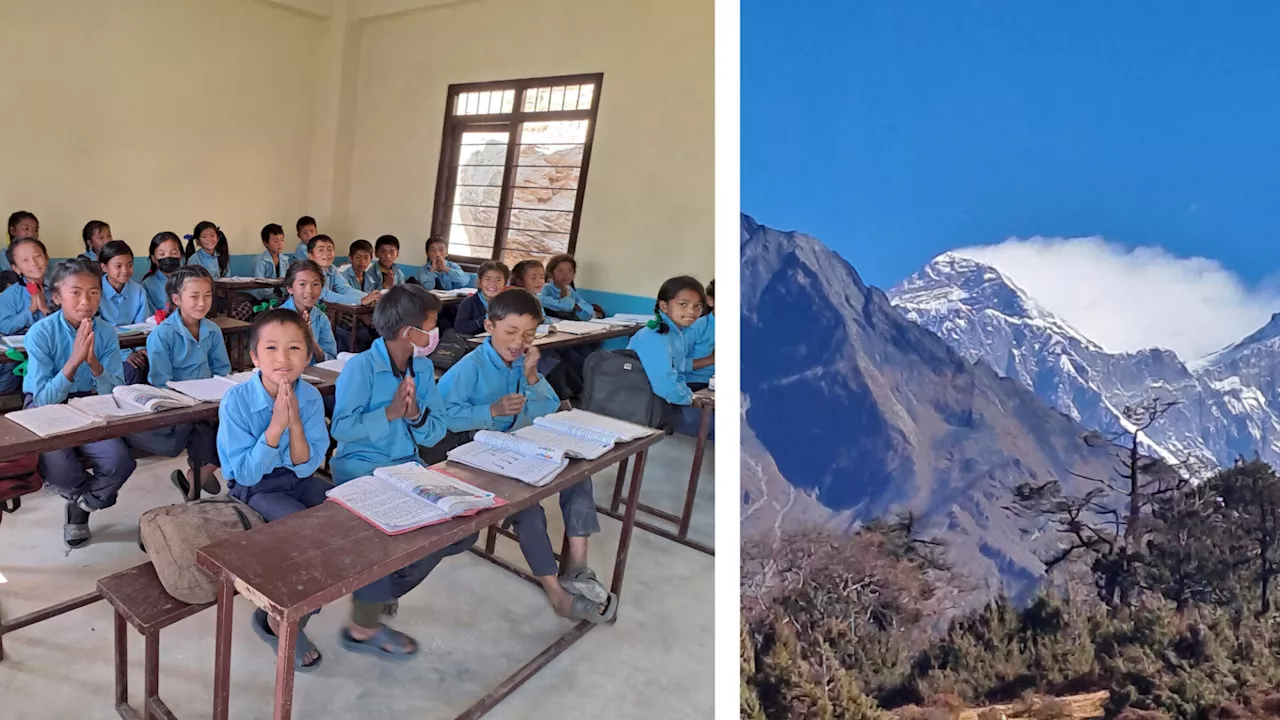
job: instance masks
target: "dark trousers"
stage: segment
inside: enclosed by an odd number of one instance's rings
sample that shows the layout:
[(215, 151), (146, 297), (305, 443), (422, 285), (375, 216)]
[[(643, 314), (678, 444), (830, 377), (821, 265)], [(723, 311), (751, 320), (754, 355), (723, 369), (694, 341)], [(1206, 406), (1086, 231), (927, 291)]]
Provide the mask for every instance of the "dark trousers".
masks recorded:
[[(43, 479), (61, 495), (68, 500), (82, 500), (84, 506), (92, 510), (105, 509), (115, 504), (119, 490), (136, 468), (136, 462), (130, 455), (123, 439), (116, 438), (42, 453), (38, 461), (38, 469)], [(33, 406), (31, 395), (25, 395), (24, 407), (29, 408)], [(85, 471), (81, 459), (89, 464), (91, 470)]]
[[(526, 561), (535, 577), (555, 576), (559, 573), (548, 531), (546, 515), (541, 505), (535, 505), (512, 515), (513, 528)], [(587, 537), (600, 531), (592, 484), (589, 478), (564, 490), (558, 495), (564, 521), (565, 533), (568, 537)]]
[(125, 360), (123, 363), (123, 377), (125, 384), (129, 385), (140, 384), (148, 384), (149, 363), (144, 363), (143, 367), (139, 368), (134, 366)]
[(130, 446), (152, 454), (167, 457), (177, 457), (184, 449), (188, 452), (191, 462), (196, 465), (211, 465), (217, 468), (220, 464), (216, 446), (217, 423), (210, 421), (177, 425), (138, 433), (125, 437), (126, 443)]
[(23, 377), (14, 374), (14, 370), (19, 366), (19, 363), (13, 362), (0, 362), (0, 395), (15, 394), (22, 390)]
[(362, 352), (370, 348), (374, 339), (372, 330), (362, 323), (358, 323), (355, 341), (355, 347), (353, 348), (350, 330), (345, 327), (334, 328), (336, 344), (339, 351), (355, 353)]

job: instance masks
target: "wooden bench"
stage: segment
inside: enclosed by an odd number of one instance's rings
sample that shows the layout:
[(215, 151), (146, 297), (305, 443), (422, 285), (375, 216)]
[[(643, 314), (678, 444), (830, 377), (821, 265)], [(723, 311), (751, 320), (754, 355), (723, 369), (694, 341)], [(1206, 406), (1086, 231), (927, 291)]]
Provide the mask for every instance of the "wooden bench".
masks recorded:
[[(189, 605), (174, 598), (165, 591), (151, 563), (148, 562), (100, 579), (97, 583), (98, 592), (115, 610), (114, 634), (115, 650), (115, 702), (117, 711), (124, 720), (174, 719), (175, 717), (159, 696), (159, 634), (162, 629), (209, 607), (213, 604)], [(128, 643), (126, 623), (145, 637), (143, 710), (141, 716), (128, 703)]]

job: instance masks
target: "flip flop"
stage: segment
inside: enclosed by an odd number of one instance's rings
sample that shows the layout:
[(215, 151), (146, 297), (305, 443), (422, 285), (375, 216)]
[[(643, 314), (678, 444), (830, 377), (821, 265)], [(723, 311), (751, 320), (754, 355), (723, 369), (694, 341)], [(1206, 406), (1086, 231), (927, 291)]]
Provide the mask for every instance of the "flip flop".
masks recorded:
[[(421, 647), (412, 637), (392, 629), (385, 625), (381, 625), (375, 635), (364, 641), (357, 640), (351, 636), (345, 627), (340, 630), (339, 638), (343, 647), (350, 652), (372, 655), (381, 659), (398, 662), (405, 662), (416, 656)], [(410, 643), (415, 647), (409, 650)]]
[(584, 597), (599, 605), (606, 602), (609, 596), (609, 592), (599, 581), (595, 573), (590, 568), (583, 566), (569, 571), (565, 576), (561, 577), (560, 582), (563, 588), (572, 594)]
[(74, 500), (68, 500), (65, 507), (64, 516), (63, 541), (68, 548), (75, 549), (82, 547), (91, 539), (91, 533), (88, 526), (89, 512), (85, 510)]
[[(319, 667), (323, 660), (323, 656), (318, 653), (316, 659), (310, 664), (304, 664), (303, 660), (307, 654), (317, 649), (307, 636), (300, 630), (297, 638), (295, 650), (295, 671), (304, 673), (310, 672)], [(268, 617), (265, 611), (258, 609), (252, 614), (252, 626), (256, 634), (278, 654), (279, 638), (271, 631), (268, 621)]]
[(182, 470), (176, 470), (171, 473), (170, 478), (171, 482), (180, 492), (184, 499), (190, 497), (190, 486), (185, 474)]
[(222, 487), (216, 476), (211, 476), (201, 481), (201, 487), (205, 494), (210, 495), (216, 495), (220, 493), (222, 489)]
[(585, 620), (593, 624), (606, 624), (615, 618), (619, 601), (616, 595), (609, 593), (604, 611), (598, 609), (601, 603), (597, 603), (582, 595), (574, 595), (569, 616), (574, 620)]

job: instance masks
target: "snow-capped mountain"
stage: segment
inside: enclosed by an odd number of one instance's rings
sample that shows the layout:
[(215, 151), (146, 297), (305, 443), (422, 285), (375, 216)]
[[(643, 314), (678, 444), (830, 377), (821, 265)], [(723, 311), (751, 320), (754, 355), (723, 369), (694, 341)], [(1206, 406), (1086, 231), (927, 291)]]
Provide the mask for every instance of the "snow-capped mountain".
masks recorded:
[(947, 252), (888, 292), (892, 303), (909, 319), (934, 332), (971, 362), (980, 361), (1031, 389), (1047, 403), (1088, 427), (1110, 433), (1125, 428), (1122, 408), (1153, 398), (1178, 401), (1178, 405), (1145, 434), (1152, 451), (1170, 460), (1189, 459), (1206, 465), (1223, 465), (1256, 452), (1271, 463), (1280, 459), (1280, 317), (1239, 343), (1188, 366), (1170, 350), (1154, 348), (1134, 352), (1110, 353), (1043, 307), (995, 267)]

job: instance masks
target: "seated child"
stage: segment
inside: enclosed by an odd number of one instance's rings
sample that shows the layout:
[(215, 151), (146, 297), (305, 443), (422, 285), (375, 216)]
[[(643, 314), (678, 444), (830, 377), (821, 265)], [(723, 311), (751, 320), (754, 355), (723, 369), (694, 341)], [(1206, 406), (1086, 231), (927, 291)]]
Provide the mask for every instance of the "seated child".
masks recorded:
[[(189, 265), (175, 271), (169, 280), (168, 289), (172, 311), (147, 338), (150, 386), (165, 388), (170, 381), (194, 380), (229, 375), (232, 369), (221, 328), (206, 317), (213, 305), (213, 282), (208, 272), (200, 265)], [(163, 457), (177, 457), (185, 448), (192, 466), (199, 467), (201, 488), (209, 495), (217, 494), (222, 489), (216, 477), (218, 463), (215, 423), (197, 422), (169, 426), (132, 435), (127, 440), (130, 445)], [(176, 469), (170, 476), (171, 482), (187, 497), (192, 479)]]
[[(46, 281), (48, 262), (47, 252), (42, 242), (34, 238), (15, 238), (4, 254), (15, 272), (20, 279), (0, 292), (0, 335), (23, 335), (36, 322), (50, 314), (56, 307)], [(0, 394), (16, 393), (24, 384), (23, 378), (14, 373), (22, 362), (0, 354)]]
[[(568, 399), (578, 397), (584, 388), (584, 383), (580, 368), (565, 360), (565, 355), (559, 351), (551, 350), (542, 354), (538, 370), (546, 377), (561, 398)], [(516, 264), (511, 273), (511, 281), (512, 286), (524, 289), (534, 296), (541, 306), (541, 296), (545, 283), (545, 271), (543, 266), (538, 260), (525, 260)], [(568, 312), (555, 312), (543, 307), (543, 315), (560, 319), (574, 319), (573, 314)]]
[[(264, 251), (259, 256), (254, 265), (254, 277), (265, 279), (284, 279), (293, 257), (284, 253), (285, 245), (284, 231), (280, 225), (272, 223), (263, 227), (260, 233)], [(264, 288), (249, 291), (249, 295), (260, 301), (281, 296), (280, 291)]]
[(79, 257), (87, 259), (93, 262), (100, 262), (99, 255), (105, 245), (113, 240), (110, 227), (107, 223), (97, 220), (91, 220), (82, 228), (82, 239), (86, 250)]
[(349, 245), (348, 258), (351, 266), (341, 272), (341, 276), (351, 288), (365, 294), (381, 289), (381, 281), (376, 272), (370, 269), (373, 263), (373, 247), (367, 240), (359, 239)]
[[(561, 402), (544, 377), (537, 372), (538, 348), (532, 344), (543, 313), (534, 296), (520, 289), (508, 289), (491, 300), (485, 326), (490, 335), (480, 347), (462, 357), (440, 380), (448, 428), (456, 433), (484, 430), (507, 432), (529, 425), (534, 418), (555, 412)], [(560, 492), (560, 501), (569, 548), (565, 578), (560, 578), (542, 505), (535, 505), (511, 516), (523, 555), (558, 615), (597, 623), (608, 622), (616, 613), (618, 598), (603, 587), (587, 565), (588, 537), (600, 530), (590, 478)]]
[(706, 298), (702, 285), (693, 277), (683, 276), (669, 279), (661, 286), (655, 306), (655, 318), (631, 338), (627, 348), (636, 351), (655, 394), (682, 410), (680, 432), (696, 435), (701, 412), (692, 407), (694, 390), (690, 386), (689, 374), (714, 364), (714, 357), (692, 358), (689, 354), (692, 344), (687, 336), (690, 328), (701, 316), (706, 303)]
[(478, 291), (465, 299), (459, 304), (453, 330), (464, 335), (477, 335), (483, 332), (489, 304), (506, 286), (511, 273), (504, 264), (497, 261), (489, 260), (481, 264), (478, 269)]
[(318, 234), (316, 220), (309, 216), (303, 216), (298, 219), (296, 223), (296, 232), (299, 242), (294, 254), (294, 260), (301, 260), (308, 259), (309, 249), (309, 242), (311, 238)]
[(322, 302), (352, 305), (370, 305), (375, 303), (380, 296), (380, 292), (374, 291), (365, 292), (352, 287), (333, 266), (335, 255), (335, 246), (331, 238), (326, 235), (314, 235), (309, 242), (308, 259), (312, 260), (322, 271), (324, 285), (320, 298)]
[[(9, 217), (7, 225), (9, 244), (18, 239), (38, 239), (39, 233), (39, 222), (35, 215), (27, 211), (23, 210), (12, 213)], [(12, 270), (6, 253), (0, 253), (0, 272)]]
[(419, 282), (428, 290), (451, 290), (466, 287), (469, 281), (467, 274), (458, 264), (447, 259), (448, 249), (447, 241), (443, 237), (433, 236), (426, 241), (427, 262), (422, 266)]
[(185, 251), (186, 265), (201, 265), (214, 280), (227, 277), (229, 273), (229, 249), (225, 238), (213, 222), (203, 221), (196, 225), (191, 236), (189, 236)]
[(170, 275), (182, 265), (182, 248), (179, 237), (173, 232), (164, 231), (155, 235), (150, 242), (149, 251), (150, 266), (141, 283), (152, 305), (158, 310), (165, 310), (168, 306), (167, 284)]
[(382, 235), (375, 242), (375, 252), (378, 262), (376, 270), (379, 280), (379, 287), (383, 289), (389, 289), (394, 286), (405, 282), (405, 272), (396, 265), (400, 250), (400, 242), (394, 235)]
[(335, 338), (329, 318), (325, 312), (316, 308), (322, 292), (322, 272), (318, 266), (309, 259), (292, 263), (286, 275), (285, 285), (290, 297), (281, 307), (297, 311), (310, 328), (309, 343), (311, 358), (309, 365), (335, 359), (338, 352)]
[[(123, 382), (117, 333), (108, 322), (96, 316), (101, 298), (101, 284), (96, 263), (79, 258), (58, 263), (49, 283), (60, 309), (34, 323), (26, 335), (25, 346), (28, 356), (27, 374), (23, 380), (24, 406), (28, 408), (63, 403), (70, 397), (92, 394), (108, 394)], [(67, 546), (76, 549), (90, 540), (89, 513), (113, 506), (121, 487), (136, 468), (123, 439), (116, 438), (42, 453), (37, 464), (44, 481), (66, 499), (63, 539)], [(92, 467), (90, 473), (83, 470), (82, 458)]]
[[(97, 252), (97, 259), (103, 274), (102, 292), (99, 316), (116, 327), (146, 322), (156, 311), (142, 285), (133, 280), (134, 255), (126, 242), (113, 240), (100, 247)], [(148, 369), (146, 348), (121, 350), (125, 384), (145, 383)]]
[[(545, 274), (552, 281), (542, 286), (540, 297), (544, 310), (549, 315), (582, 321), (604, 317), (603, 309), (586, 301), (574, 286), (577, 268), (576, 261), (572, 255), (562, 254), (553, 257), (548, 261)], [(571, 368), (578, 378), (584, 378), (584, 366), (587, 357), (601, 348), (600, 342), (571, 346), (561, 351), (561, 357)]]
[[(714, 279), (706, 286), (707, 304), (703, 314), (686, 333), (690, 346), (687, 356), (698, 360), (710, 357), (714, 363), (715, 335), (714, 292)], [(695, 392), (709, 386), (710, 379), (716, 374), (714, 364), (706, 364), (687, 374), (687, 382)]]

